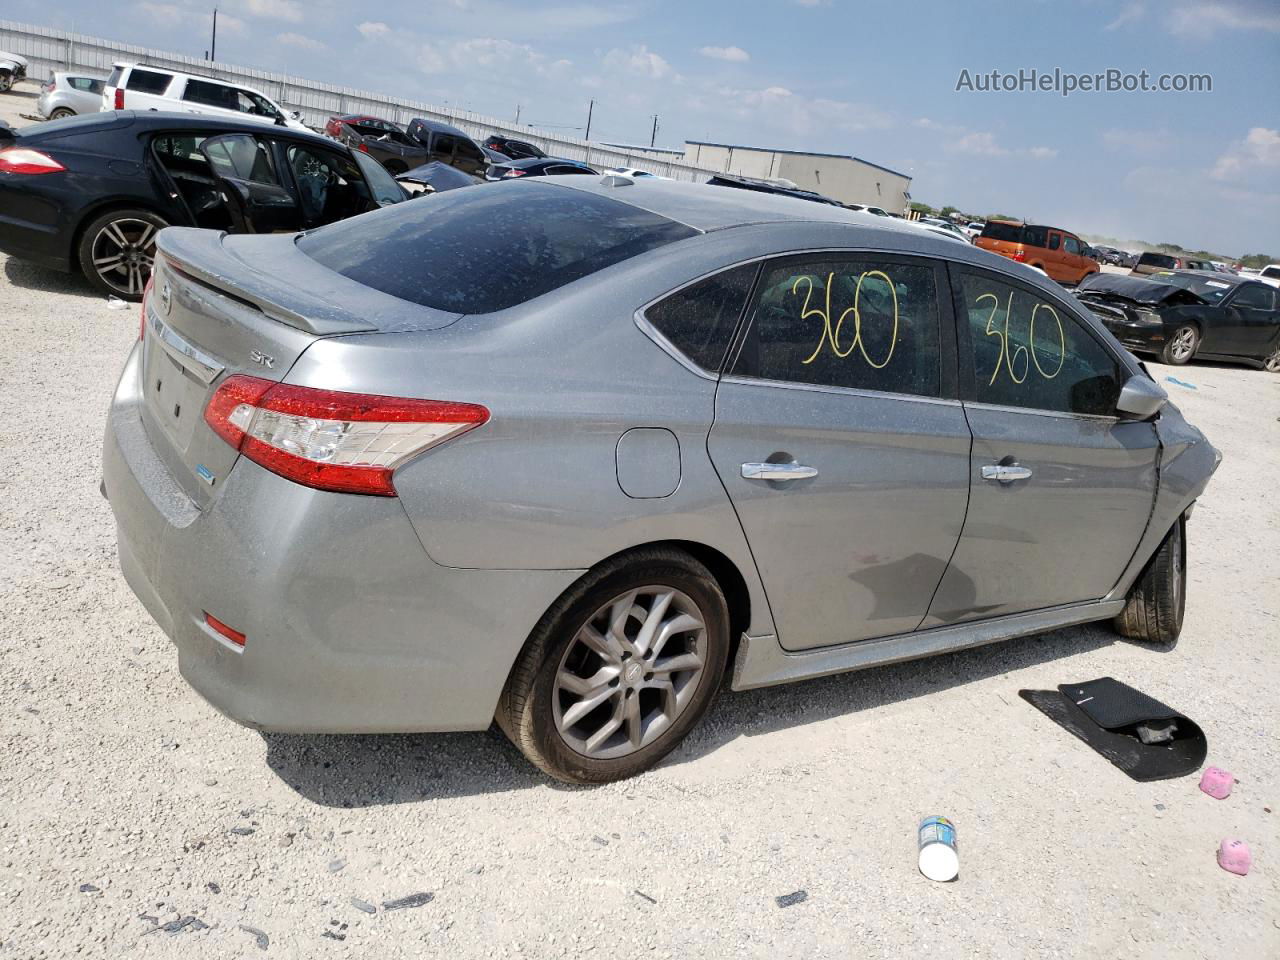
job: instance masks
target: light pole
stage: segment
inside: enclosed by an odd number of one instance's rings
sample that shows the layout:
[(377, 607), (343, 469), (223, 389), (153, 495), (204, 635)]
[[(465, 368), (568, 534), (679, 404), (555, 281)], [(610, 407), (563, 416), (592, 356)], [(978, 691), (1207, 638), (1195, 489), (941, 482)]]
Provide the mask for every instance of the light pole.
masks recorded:
[(589, 103), (589, 109), (585, 133), (584, 139), (589, 141), (594, 103), (594, 99), (591, 99)]

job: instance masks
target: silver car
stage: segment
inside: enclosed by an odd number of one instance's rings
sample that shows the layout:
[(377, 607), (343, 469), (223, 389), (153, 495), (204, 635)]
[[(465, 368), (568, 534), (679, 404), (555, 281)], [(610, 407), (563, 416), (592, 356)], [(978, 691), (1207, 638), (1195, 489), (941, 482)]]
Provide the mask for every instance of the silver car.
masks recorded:
[(533, 763), (563, 781), (601, 783), (656, 764), (701, 718), (725, 677), (738, 690), (889, 663), (1106, 618), (1127, 636), (1171, 645), (1181, 629), (1186, 584), (1184, 520), (1220, 459), (1141, 367), (1070, 295), (1023, 265), (873, 216), (788, 198), (670, 181), (580, 177), (486, 184), (392, 207), (295, 236), (232, 236), (179, 227), (163, 230), (140, 339), (126, 362), (106, 428), (103, 489), (117, 518), (120, 562), (128, 582), (177, 647), (181, 674), (220, 711), (253, 728), (292, 732), (479, 731), (495, 719)]
[(59, 119), (74, 115), (98, 113), (101, 106), (101, 98), (105, 79), (63, 72), (55, 72), (49, 81), (41, 85), (41, 92), (37, 102), (37, 110), (40, 116), (46, 119)]

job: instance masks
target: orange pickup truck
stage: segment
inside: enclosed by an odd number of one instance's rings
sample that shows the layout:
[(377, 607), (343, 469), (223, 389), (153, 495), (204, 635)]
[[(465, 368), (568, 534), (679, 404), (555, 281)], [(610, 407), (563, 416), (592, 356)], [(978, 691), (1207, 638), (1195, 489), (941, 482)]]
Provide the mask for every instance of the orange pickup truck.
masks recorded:
[(1010, 221), (989, 220), (974, 244), (1010, 259), (1040, 268), (1052, 279), (1062, 284), (1073, 285), (1080, 283), (1085, 277), (1099, 272), (1099, 263), (1085, 254), (1089, 247), (1075, 235), (1055, 227)]

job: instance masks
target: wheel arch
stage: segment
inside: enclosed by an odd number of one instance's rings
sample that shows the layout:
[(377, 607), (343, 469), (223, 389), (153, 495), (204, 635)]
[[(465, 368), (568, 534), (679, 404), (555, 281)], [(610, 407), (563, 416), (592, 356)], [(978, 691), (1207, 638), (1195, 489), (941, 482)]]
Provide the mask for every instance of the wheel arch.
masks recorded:
[(73, 272), (82, 270), (79, 260), (79, 249), (85, 232), (91, 222), (105, 213), (115, 210), (134, 209), (145, 210), (161, 218), (169, 225), (174, 225), (169, 214), (161, 209), (160, 205), (145, 198), (116, 196), (98, 200), (81, 212), (71, 237), (69, 257)]

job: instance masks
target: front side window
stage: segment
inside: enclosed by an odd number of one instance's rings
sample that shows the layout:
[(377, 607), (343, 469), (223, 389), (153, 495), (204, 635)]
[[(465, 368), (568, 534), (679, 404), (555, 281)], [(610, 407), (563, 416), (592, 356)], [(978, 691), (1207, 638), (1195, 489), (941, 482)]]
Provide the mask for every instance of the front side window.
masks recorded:
[(317, 262), (357, 282), (408, 301), (446, 311), (467, 314), (487, 313), (518, 305), (635, 256), (698, 234), (695, 229), (625, 203), (543, 181), (452, 190), (423, 201), (402, 203), (310, 232), (297, 242), (298, 248)]
[(965, 308), (973, 364), (975, 400), (982, 403), (1085, 415), (1113, 416), (1123, 378), (1120, 364), (1102, 345), (1061, 303), (1050, 303), (1041, 294), (984, 273), (961, 271), (961, 290)]
[(1066, 252), (1070, 254), (1078, 255), (1082, 252), (1079, 242), (1076, 238), (1069, 236), (1064, 236), (1063, 241), (1063, 245)]
[(758, 264), (749, 264), (727, 270), (686, 287), (647, 308), (644, 313), (645, 319), (676, 348), (698, 366), (710, 372), (718, 372), (758, 270)]
[(1232, 301), (1232, 306), (1265, 310), (1274, 310), (1274, 290), (1268, 286), (1250, 283), (1242, 285), (1239, 291)]
[(940, 395), (939, 316), (936, 269), (931, 265), (873, 257), (797, 258), (765, 265), (750, 312), (747, 331), (732, 370), (733, 375), (822, 386), (861, 389), (926, 396)]
[(450, 135), (444, 134), (435, 138), (431, 149), (434, 154), (451, 157), (455, 148), (456, 138)]
[(202, 150), (217, 175), (229, 179), (276, 185), (278, 181), (267, 145), (247, 135), (231, 135), (215, 138), (205, 143)]
[(374, 201), (381, 205), (399, 202), (407, 198), (403, 189), (390, 173), (379, 163), (367, 154), (356, 151), (352, 155), (369, 186)]
[(279, 111), (264, 97), (254, 92), (242, 89), (237, 88), (233, 90), (233, 101), (232, 108), (246, 114), (276, 119), (280, 117)]
[(174, 77), (170, 74), (134, 68), (133, 67), (126, 82), (126, 90), (155, 95), (163, 95)]

